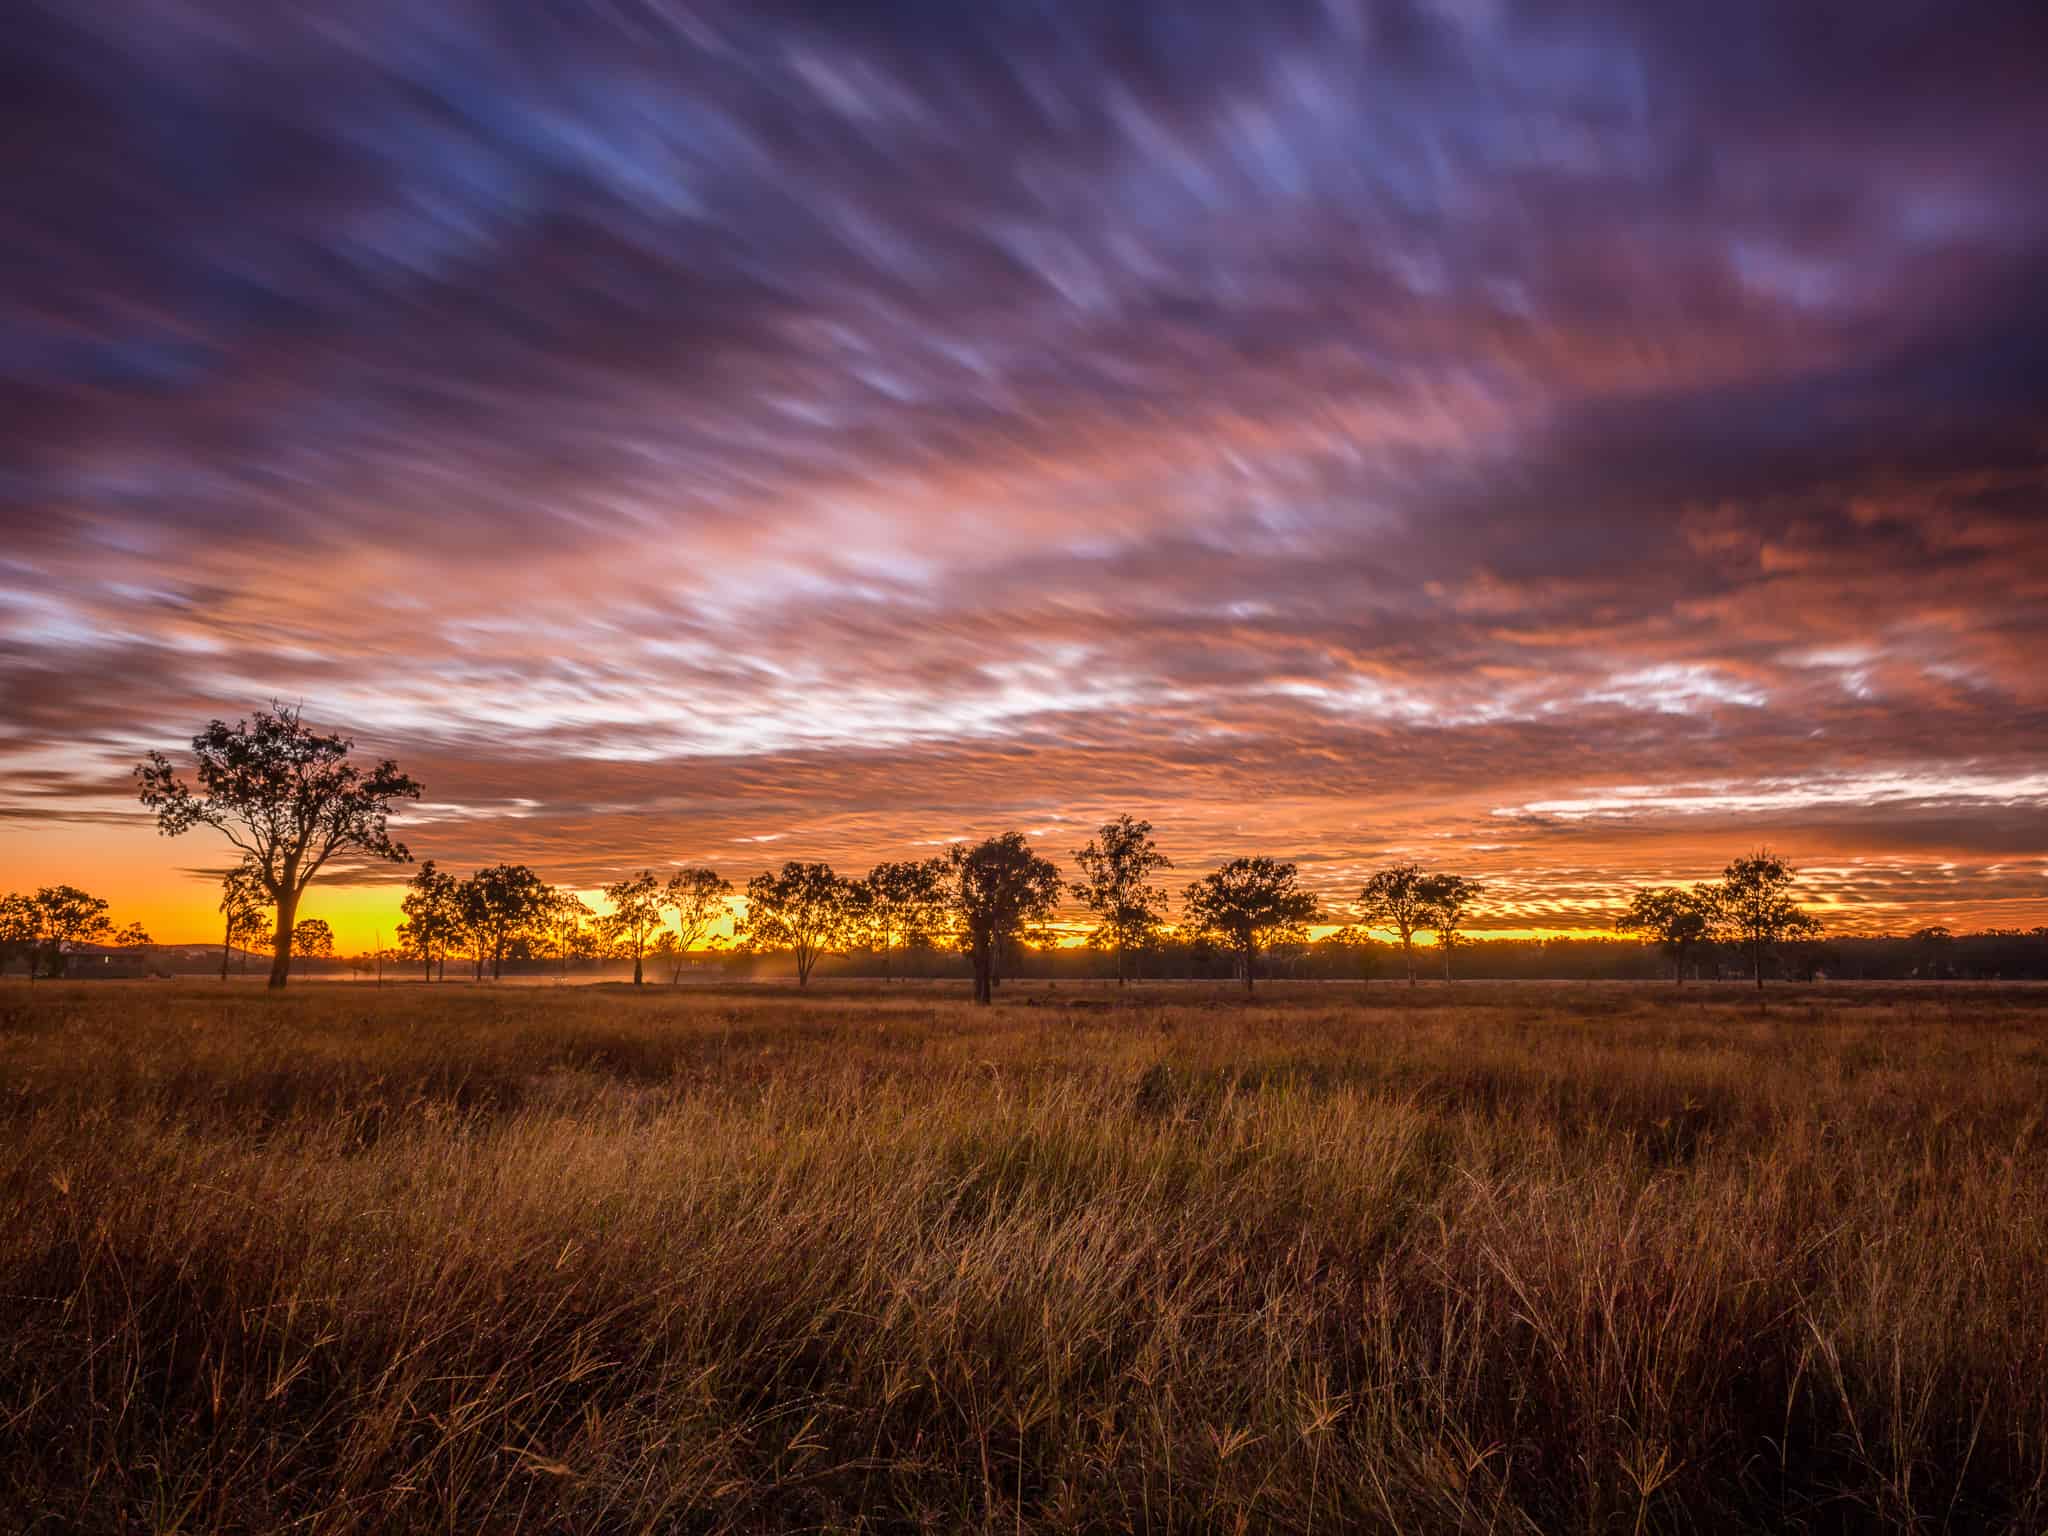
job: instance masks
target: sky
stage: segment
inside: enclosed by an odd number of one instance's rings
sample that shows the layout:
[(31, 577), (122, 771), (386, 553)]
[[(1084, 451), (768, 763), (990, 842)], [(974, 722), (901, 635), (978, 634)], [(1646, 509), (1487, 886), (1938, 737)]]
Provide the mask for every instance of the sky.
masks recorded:
[[(584, 889), (640, 867), (708, 863), (736, 881), (789, 857), (855, 869), (1017, 826), (1062, 860), (1111, 814), (1148, 816), (1184, 879), (1244, 852), (1291, 858), (1338, 909), (1373, 867), (1407, 858), (1481, 879), (1480, 933), (1602, 929), (1633, 885), (1699, 880), (1760, 843), (1788, 855), (1839, 932), (2048, 923), (2048, 90), (2048, 12), (2026, 3), (1493, 3), (624, 0), (28, 3), (0, 65), (0, 890), (71, 880), (172, 940), (209, 938), (225, 844), (203, 831), (164, 841), (133, 796), (136, 758), (278, 698), (425, 783), (401, 835), (454, 869), (511, 859)], [(388, 930), (405, 869), (346, 867), (305, 902), (351, 949)]]

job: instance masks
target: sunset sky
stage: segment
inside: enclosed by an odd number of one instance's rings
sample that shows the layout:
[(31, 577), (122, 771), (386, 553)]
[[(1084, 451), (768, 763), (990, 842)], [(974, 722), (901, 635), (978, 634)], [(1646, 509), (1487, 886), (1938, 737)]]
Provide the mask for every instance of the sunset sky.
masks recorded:
[[(401, 835), (457, 871), (508, 859), (584, 888), (644, 866), (707, 862), (736, 881), (789, 857), (855, 868), (1017, 826), (1060, 859), (1117, 811), (1149, 816), (1182, 881), (1239, 852), (1292, 857), (1333, 901), (1395, 857), (1470, 873), (1488, 887), (1474, 930), (1600, 929), (1631, 885), (1700, 879), (1760, 842), (1786, 853), (1837, 931), (2048, 924), (2048, 7), (2001, 3), (1183, 4), (646, 0), (30, 3), (0, 73), (0, 891), (71, 880), (172, 940), (213, 938), (220, 838), (160, 839), (129, 779), (139, 754), (281, 698), (424, 781)], [(390, 931), (402, 867), (310, 892), (348, 950)]]

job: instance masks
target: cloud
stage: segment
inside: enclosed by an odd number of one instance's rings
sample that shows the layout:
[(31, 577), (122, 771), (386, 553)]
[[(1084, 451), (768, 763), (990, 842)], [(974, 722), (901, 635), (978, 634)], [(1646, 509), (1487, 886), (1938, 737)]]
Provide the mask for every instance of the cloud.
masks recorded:
[[(2035, 888), (2008, 872), (2044, 857), (2035, 809), (1972, 790), (2034, 774), (2048, 739), (2048, 538), (2042, 533), (2048, 212), (2027, 147), (2048, 135), (2036, 10), (1992, 3), (1964, 27), (1939, 6), (1054, 5), (351, 5), (347, 14), (168, 0), (125, 14), (33, 12), (7, 64), (0, 245), (0, 748), (8, 816), (121, 825), (134, 754), (277, 695), (401, 758), (433, 791), (411, 840), (448, 862), (522, 857), (579, 883), (654, 857), (711, 859), (749, 838), (853, 863), (980, 830), (1145, 810), (1190, 864), (1256, 848), (1302, 857), (1331, 891), (1392, 850), (1464, 858), (1520, 910), (1581, 920), (1639, 876), (1707, 872), (1756, 834), (1859, 874), (1840, 888), (1878, 922), (1909, 898), (1967, 911), (1973, 886), (1912, 871), (1986, 868), (1982, 914)], [(1625, 826), (1553, 809), (1623, 802)]]

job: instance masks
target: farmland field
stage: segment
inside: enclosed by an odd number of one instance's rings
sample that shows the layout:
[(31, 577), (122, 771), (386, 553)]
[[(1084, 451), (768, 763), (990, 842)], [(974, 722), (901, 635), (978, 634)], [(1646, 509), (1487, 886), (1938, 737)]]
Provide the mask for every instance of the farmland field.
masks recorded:
[(1227, 987), (1008, 987), (981, 1012), (954, 986), (528, 988), (6, 983), (0, 998), (0, 1529), (184, 1531), (1380, 1530), (1439, 1531), (2042, 1530), (2048, 1512), (2048, 988), (1888, 987), (1744, 987), (1271, 985), (1249, 1003)]

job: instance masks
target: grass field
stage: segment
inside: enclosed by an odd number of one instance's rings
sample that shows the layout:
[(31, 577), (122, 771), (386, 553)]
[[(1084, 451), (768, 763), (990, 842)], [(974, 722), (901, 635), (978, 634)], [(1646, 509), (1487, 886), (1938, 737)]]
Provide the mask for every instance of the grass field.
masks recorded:
[(0, 1529), (177, 1531), (1104, 1530), (1458, 1531), (2043, 1530), (2048, 1506), (2048, 989), (1774, 990), (1767, 1015), (1744, 988), (1271, 986), (1250, 1006), (1226, 988), (1016, 990), (978, 1014), (951, 988), (765, 990), (238, 987), (8, 984), (0, 1002)]

